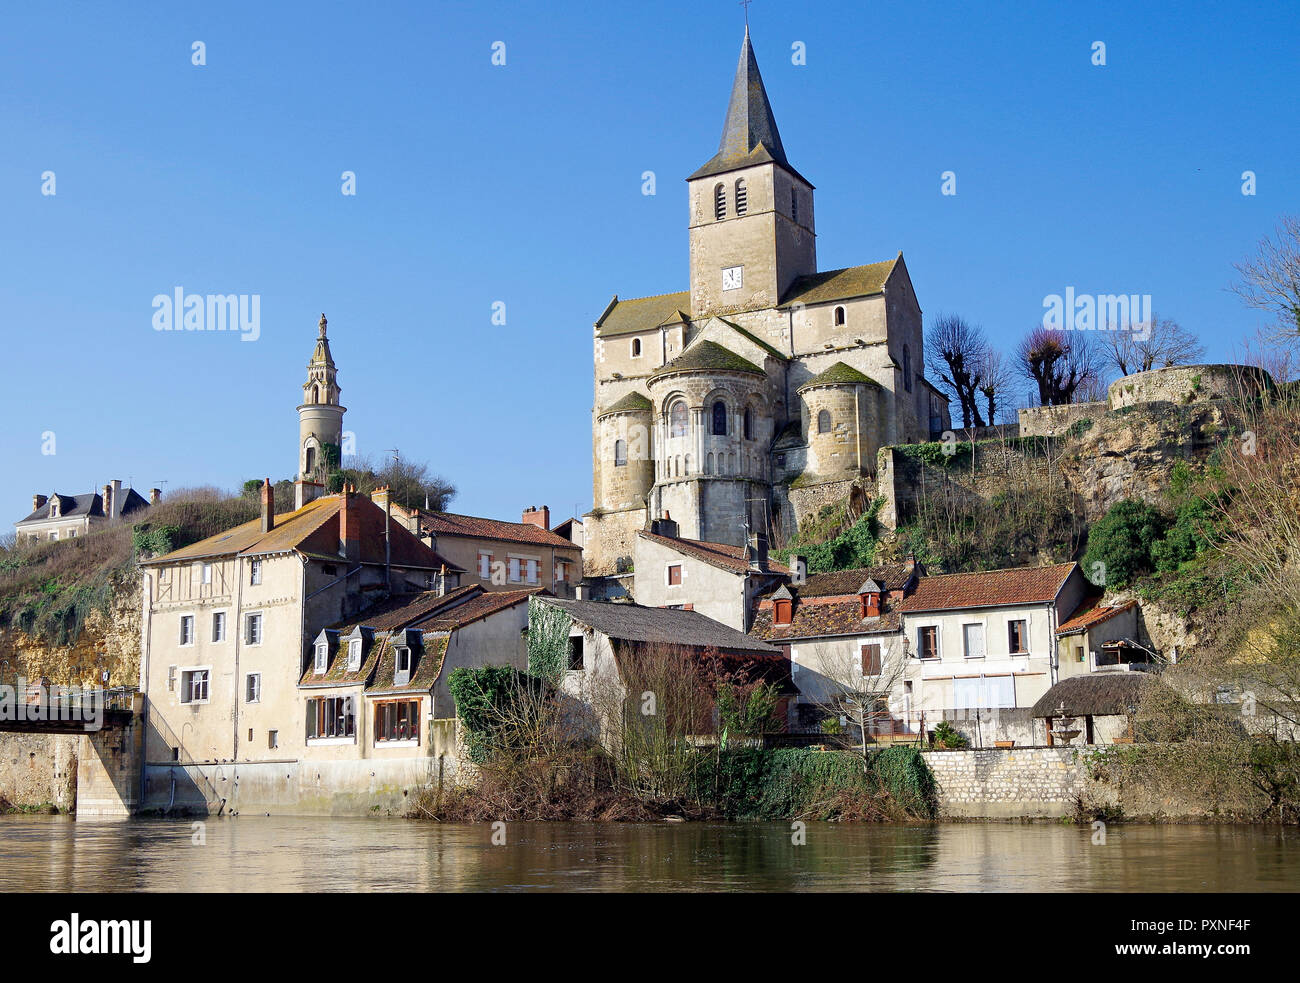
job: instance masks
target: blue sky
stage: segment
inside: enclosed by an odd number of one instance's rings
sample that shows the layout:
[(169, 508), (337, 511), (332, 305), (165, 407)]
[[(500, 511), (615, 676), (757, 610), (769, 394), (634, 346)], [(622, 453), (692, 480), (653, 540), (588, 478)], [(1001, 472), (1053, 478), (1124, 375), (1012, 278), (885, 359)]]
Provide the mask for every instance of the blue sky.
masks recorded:
[[(7, 10), (0, 45), (0, 315), (8, 370), (0, 390), (0, 448), (8, 522), (27, 514), (32, 492), (83, 492), (114, 478), (167, 488), (293, 476), (299, 398), (320, 312), (325, 311), (357, 451), (375, 457), (395, 447), (458, 484), (454, 509), (505, 518), (545, 502), (556, 519), (591, 507), (592, 323), (610, 299), (686, 289), (686, 176), (715, 152), (744, 26), (738, 4), (696, 2), (645, 4), (543, 3), (27, 5)], [(1048, 293), (1141, 293), (1203, 338), (1210, 359), (1226, 358), (1262, 321), (1227, 291), (1236, 263), (1300, 200), (1300, 103), (1293, 4), (756, 3), (749, 8), (753, 42), (790, 162), (817, 186), (818, 260), (824, 270), (905, 255), (926, 317), (959, 311), (1009, 350), (1040, 317)], [(152, 297), (177, 289), (261, 295), (261, 337), (152, 330)], [(1241, 194), (1243, 170), (1257, 173), (1257, 195)], [(957, 174), (957, 195), (940, 195), (945, 170)], [(1106, 42), (1106, 66), (1091, 65), (1091, 44)], [(356, 196), (340, 194), (345, 170), (356, 172)], [(656, 172), (657, 194), (641, 194), (643, 171)], [(493, 42), (506, 42), (506, 65), (491, 64)], [(56, 195), (41, 195), (43, 171), (54, 171)], [(206, 66), (191, 64), (193, 41), (206, 45)], [(506, 325), (491, 324), (493, 302), (506, 303)], [(805, 44), (806, 65), (792, 65), (793, 43)], [(57, 453), (40, 453), (49, 430)]]

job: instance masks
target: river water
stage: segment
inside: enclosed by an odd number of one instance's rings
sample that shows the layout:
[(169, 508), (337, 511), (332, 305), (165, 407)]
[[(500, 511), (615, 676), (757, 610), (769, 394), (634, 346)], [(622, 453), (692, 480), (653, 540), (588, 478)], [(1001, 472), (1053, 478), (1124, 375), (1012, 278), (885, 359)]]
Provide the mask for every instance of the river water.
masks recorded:
[(59, 816), (0, 816), (0, 891), (130, 891), (903, 891), (1110, 891), (1135, 892), (1292, 891), (1300, 890), (1300, 831), (1271, 827), (1110, 825), (1102, 842), (1092, 829), (1056, 824), (971, 823), (925, 826), (807, 823), (802, 844), (788, 823), (645, 824), (517, 823), (496, 831), (489, 825), (445, 825), (397, 820), (261, 817), (209, 818), (197, 831), (190, 820), (77, 821)]

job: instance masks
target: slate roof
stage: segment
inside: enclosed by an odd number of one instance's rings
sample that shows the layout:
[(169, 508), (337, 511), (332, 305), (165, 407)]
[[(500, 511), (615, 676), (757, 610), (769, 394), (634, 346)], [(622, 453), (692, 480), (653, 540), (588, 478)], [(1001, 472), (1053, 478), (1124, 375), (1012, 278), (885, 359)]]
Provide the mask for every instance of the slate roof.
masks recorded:
[(704, 648), (715, 648), (723, 652), (736, 652), (779, 656), (780, 652), (763, 642), (693, 611), (645, 607), (634, 604), (549, 598), (540, 601), (564, 609), (577, 622), (618, 640), (643, 643), (659, 643)]
[(1123, 672), (1104, 672), (1069, 677), (1052, 686), (1032, 707), (1031, 715), (1036, 718), (1055, 716), (1059, 705), (1063, 702), (1067, 716), (1104, 715), (1127, 715), (1127, 707), (1139, 705), (1148, 686), (1161, 685), (1144, 674)]
[(445, 634), (432, 634), (424, 632), (418, 634), (421, 644), (412, 648), (412, 659), (411, 674), (407, 683), (399, 685), (394, 683), (395, 665), (395, 647), (392, 636), (385, 637), (372, 677), (365, 688), (366, 696), (411, 695), (428, 693), (436, 683), (442, 671), (449, 639)]
[(642, 412), (652, 410), (653, 404), (648, 398), (634, 391), (627, 394), (605, 409), (597, 417), (601, 417), (622, 412)]
[(1011, 568), (991, 571), (921, 577), (914, 593), (898, 604), (898, 610), (909, 613), (928, 611), (991, 607), (1019, 604), (1045, 603), (1053, 601), (1077, 564), (1071, 562), (1051, 566)]
[(807, 638), (897, 633), (903, 621), (897, 611), (885, 611), (878, 618), (861, 618), (861, 604), (856, 595), (850, 599), (831, 598), (803, 601), (795, 604), (790, 625), (777, 626), (773, 624), (773, 605), (769, 602), (760, 603), (749, 632), (752, 636), (774, 643)]
[(663, 325), (674, 324), (690, 320), (685, 313), (690, 308), (690, 293), (686, 291), (621, 300), (615, 295), (611, 305), (596, 324), (597, 334), (601, 337), (607, 337), (651, 331)]
[(746, 27), (718, 153), (690, 176), (689, 180), (766, 162), (774, 162), (804, 180), (788, 163)]
[(460, 536), (565, 548), (572, 550), (577, 548), (575, 544), (549, 530), (527, 523), (515, 522), (444, 512), (427, 511), (422, 509), (418, 510), (420, 530), (430, 532), (435, 536)]
[(378, 661), (381, 639), (369, 632), (365, 633), (365, 642), (362, 660), (358, 669), (350, 672), (347, 667), (347, 656), (349, 632), (336, 632), (330, 640), (329, 660), (326, 671), (320, 674), (315, 672), (315, 638), (309, 654), (307, 665), (300, 678), (299, 687), (306, 688), (340, 687), (364, 684), (373, 672)]
[[(105, 517), (101, 493), (88, 493), (77, 495), (65, 495), (54, 491), (47, 502), (24, 518), (15, 523), (16, 526), (44, 522), (49, 520), (50, 500), (58, 499), (60, 507), (60, 515), (55, 520), (80, 516)], [(125, 516), (149, 507), (149, 502), (132, 488), (126, 488), (121, 491), (125, 497), (121, 514)]]
[(878, 382), (856, 369), (841, 361), (835, 363), (808, 381), (799, 386), (797, 391), (802, 392), (803, 390), (819, 386), (864, 384), (882, 388)]
[[(638, 536), (649, 541), (655, 542), (688, 556), (732, 572), (741, 573), (751, 569), (745, 554), (745, 547), (665, 536), (644, 531), (638, 531)], [(770, 558), (768, 564), (768, 573), (789, 574), (788, 567)]]
[[(339, 515), (344, 495), (337, 494), (321, 497), (293, 512), (276, 515), (274, 529), (263, 534), (259, 518), (165, 555), (141, 562), (146, 565), (165, 564), (202, 558), (237, 555), (247, 556), (293, 551), (323, 559), (345, 562), (339, 554)], [(390, 522), (391, 564), (400, 567), (437, 570), (444, 565), (453, 572), (461, 569), (424, 544), (399, 522)], [(372, 565), (385, 563), (385, 513), (366, 496), (352, 493), (359, 527), (360, 562)]]
[(814, 273), (797, 278), (790, 286), (778, 305), (784, 307), (797, 302), (806, 305), (812, 305), (880, 294), (902, 253), (896, 259), (864, 265)]
[(728, 371), (764, 375), (764, 371), (760, 367), (718, 344), (710, 341), (701, 341), (694, 345), (681, 355), (666, 364), (651, 374), (651, 378), (678, 372), (703, 371)]
[(1137, 606), (1137, 601), (1133, 600), (1117, 605), (1101, 604), (1096, 597), (1084, 601), (1066, 622), (1062, 623), (1056, 631), (1058, 637), (1083, 632)]

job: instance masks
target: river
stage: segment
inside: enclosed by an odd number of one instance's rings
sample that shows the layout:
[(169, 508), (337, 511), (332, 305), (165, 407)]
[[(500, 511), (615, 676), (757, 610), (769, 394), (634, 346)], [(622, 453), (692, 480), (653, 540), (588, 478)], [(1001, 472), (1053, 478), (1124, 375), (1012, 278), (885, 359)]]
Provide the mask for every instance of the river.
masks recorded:
[(1109, 891), (1174, 892), (1295, 891), (1300, 888), (1300, 831), (1272, 827), (1110, 825), (1102, 843), (1092, 829), (1058, 824), (972, 823), (914, 826), (807, 823), (802, 844), (788, 823), (635, 824), (517, 823), (496, 831), (489, 825), (445, 825), (397, 820), (266, 817), (210, 818), (197, 830), (190, 820), (75, 821), (65, 816), (0, 816), (0, 892), (203, 891), (650, 891)]

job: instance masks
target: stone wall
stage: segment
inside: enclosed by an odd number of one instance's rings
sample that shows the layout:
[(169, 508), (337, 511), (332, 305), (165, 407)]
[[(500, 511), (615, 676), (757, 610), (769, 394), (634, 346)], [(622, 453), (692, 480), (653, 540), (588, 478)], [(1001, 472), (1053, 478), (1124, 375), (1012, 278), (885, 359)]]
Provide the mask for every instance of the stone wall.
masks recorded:
[(53, 806), (65, 811), (72, 811), (76, 802), (77, 757), (79, 734), (62, 734), (2, 733), (0, 737), (0, 798), (17, 807)]
[(1108, 390), (1108, 407), (1113, 410), (1142, 403), (1157, 402), (1188, 403), (1216, 399), (1229, 399), (1252, 396), (1269, 387), (1273, 381), (1267, 372), (1253, 367), (1229, 364), (1206, 364), (1163, 368), (1124, 376), (1112, 383)]
[(1075, 403), (1055, 406), (1040, 406), (1019, 409), (1019, 436), (1046, 436), (1050, 431), (1053, 435), (1062, 436), (1074, 424), (1082, 419), (1095, 420), (1108, 412), (1108, 405), (1105, 401)]
[(923, 752), (940, 786), (939, 800), (942, 816), (953, 818), (1025, 818), (1060, 817), (1072, 814), (1088, 783), (1082, 750), (1069, 748), (1017, 748), (984, 750)]

